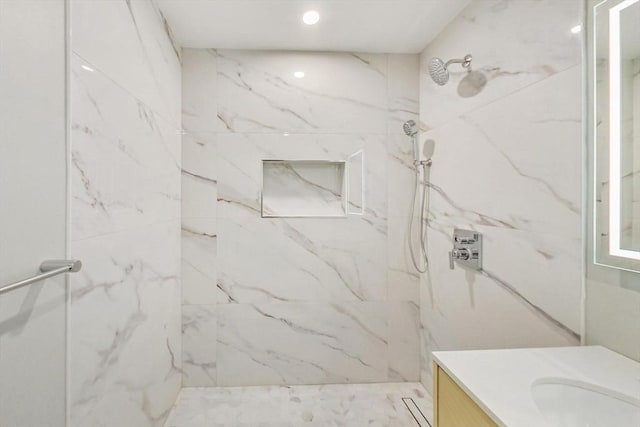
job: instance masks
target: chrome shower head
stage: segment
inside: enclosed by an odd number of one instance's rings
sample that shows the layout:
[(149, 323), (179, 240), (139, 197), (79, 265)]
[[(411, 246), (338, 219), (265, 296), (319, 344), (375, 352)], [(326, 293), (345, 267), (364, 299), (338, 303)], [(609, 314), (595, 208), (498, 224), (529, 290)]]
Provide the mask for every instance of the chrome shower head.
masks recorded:
[(418, 131), (416, 123), (414, 120), (407, 120), (403, 125), (403, 130), (407, 136), (413, 137), (414, 136), (418, 133)]
[(446, 64), (439, 58), (435, 57), (430, 60), (428, 67), (429, 73), (433, 81), (437, 84), (443, 86), (448, 82), (449, 78), (449, 73)]
[(454, 59), (450, 60), (445, 63), (441, 58), (435, 57), (430, 60), (428, 65), (429, 73), (433, 81), (437, 84), (443, 86), (448, 82), (449, 78), (449, 74), (448, 65), (455, 63), (460, 63), (466, 69), (470, 70), (471, 60), (472, 62), (472, 56), (469, 54), (462, 59)]

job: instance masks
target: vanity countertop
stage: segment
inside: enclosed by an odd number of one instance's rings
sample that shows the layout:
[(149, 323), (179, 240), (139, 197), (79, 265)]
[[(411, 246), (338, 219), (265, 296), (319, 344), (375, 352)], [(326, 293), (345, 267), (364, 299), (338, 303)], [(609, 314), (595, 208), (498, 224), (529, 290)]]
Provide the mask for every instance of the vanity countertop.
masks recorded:
[(544, 378), (556, 378), (580, 381), (598, 385), (640, 399), (640, 364), (601, 346), (584, 346), (578, 347), (457, 351), (442, 351), (433, 353), (434, 358), (443, 370), (501, 427), (539, 427), (547, 424), (532, 398), (531, 387), (534, 381)]

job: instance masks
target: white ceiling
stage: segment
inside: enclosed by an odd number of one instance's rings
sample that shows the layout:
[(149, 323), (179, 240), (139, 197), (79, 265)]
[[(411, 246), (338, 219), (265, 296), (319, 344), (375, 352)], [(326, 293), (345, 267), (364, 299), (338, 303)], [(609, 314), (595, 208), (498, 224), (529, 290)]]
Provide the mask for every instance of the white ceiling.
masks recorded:
[[(210, 0), (156, 0), (170, 25), (179, 44), (184, 47), (197, 48), (291, 50), (342, 51), (384, 53), (419, 53), (466, 5), (470, 0)], [(302, 13), (315, 8), (320, 14), (320, 22), (312, 27), (302, 23)]]

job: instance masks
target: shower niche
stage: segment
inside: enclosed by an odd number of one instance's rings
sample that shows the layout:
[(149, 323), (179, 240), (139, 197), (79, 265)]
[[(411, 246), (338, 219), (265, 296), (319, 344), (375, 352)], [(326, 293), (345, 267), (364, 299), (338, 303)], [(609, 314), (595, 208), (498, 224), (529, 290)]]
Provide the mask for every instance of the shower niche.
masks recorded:
[[(361, 178), (362, 160), (361, 152), (353, 166), (349, 168), (349, 162), (344, 160), (262, 160), (262, 186), (261, 209), (262, 217), (269, 218), (287, 217), (292, 218), (308, 217), (313, 218), (345, 218), (349, 213), (359, 214), (362, 210), (362, 193), (363, 183)], [(350, 204), (350, 198), (355, 199)]]

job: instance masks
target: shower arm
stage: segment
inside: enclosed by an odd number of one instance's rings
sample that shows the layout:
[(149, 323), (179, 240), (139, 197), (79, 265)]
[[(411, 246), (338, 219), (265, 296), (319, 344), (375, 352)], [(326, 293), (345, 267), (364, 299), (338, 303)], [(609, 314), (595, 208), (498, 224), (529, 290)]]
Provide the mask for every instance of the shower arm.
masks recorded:
[(452, 59), (446, 62), (445, 64), (445, 68), (449, 66), (450, 64), (459, 63), (465, 68), (467, 68), (470, 66), (472, 59), (472, 55), (468, 54), (469, 55), (465, 55), (465, 57), (461, 59)]

